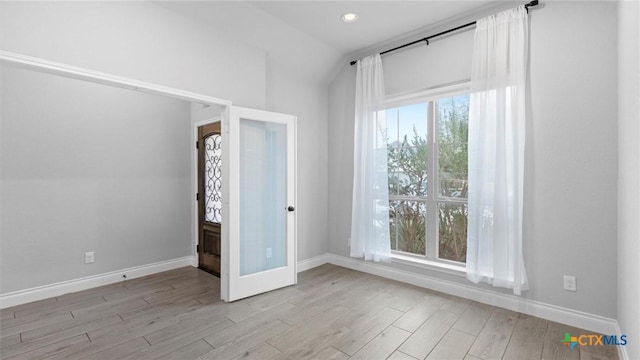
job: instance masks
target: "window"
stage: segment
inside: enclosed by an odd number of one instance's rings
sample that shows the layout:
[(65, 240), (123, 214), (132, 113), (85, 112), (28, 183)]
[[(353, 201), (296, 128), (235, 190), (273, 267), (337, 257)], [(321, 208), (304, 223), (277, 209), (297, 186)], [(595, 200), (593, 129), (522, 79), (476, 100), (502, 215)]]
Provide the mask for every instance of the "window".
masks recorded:
[(222, 185), (221, 180), (221, 144), (222, 138), (219, 133), (215, 133), (205, 138), (204, 142), (205, 146), (205, 168), (204, 172), (205, 176), (205, 184), (204, 188), (205, 192), (205, 210), (204, 214), (206, 222), (222, 223), (222, 212), (221, 189)]
[(469, 94), (451, 92), (443, 95), (417, 98), (394, 104), (386, 110), (387, 132), (388, 170), (391, 246), (393, 253), (441, 261), (465, 262), (467, 238), (467, 150), (469, 102)]

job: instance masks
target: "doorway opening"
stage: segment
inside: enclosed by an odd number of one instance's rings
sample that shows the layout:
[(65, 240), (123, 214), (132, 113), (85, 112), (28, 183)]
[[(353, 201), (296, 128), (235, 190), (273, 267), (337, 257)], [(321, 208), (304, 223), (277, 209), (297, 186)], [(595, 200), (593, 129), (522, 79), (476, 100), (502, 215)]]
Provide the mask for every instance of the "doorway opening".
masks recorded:
[[(214, 225), (210, 230), (210, 243), (205, 235), (196, 241), (206, 255), (212, 255), (210, 263), (214, 266), (216, 254), (220, 278), (221, 290), (220, 294), (223, 300), (232, 301), (295, 284), (297, 280), (296, 273), (296, 166), (296, 116), (234, 106), (229, 101), (195, 93), (58, 63), (46, 60), (0, 50), (0, 62), (32, 70), (104, 85), (168, 97), (189, 102), (191, 107), (191, 123), (200, 126), (214, 121), (200, 121), (220, 114), (218, 133), (221, 144), (221, 180), (220, 219), (217, 233)], [(193, 202), (191, 195), (198, 193), (199, 185), (197, 179), (197, 156), (191, 156), (191, 182), (189, 198)], [(192, 238), (198, 238), (199, 206), (198, 200), (191, 208)], [(189, 256), (189, 261), (193, 265), (199, 257)], [(206, 214), (207, 206), (202, 204), (203, 219)], [(197, 197), (205, 196), (205, 186)], [(181, 189), (167, 193), (182, 194)], [(216, 214), (216, 207), (212, 206), (212, 216)], [(194, 145), (197, 134), (193, 134), (192, 140)], [(119, 203), (126, 205), (128, 199)], [(178, 216), (187, 216), (185, 211)], [(190, 254), (194, 254), (192, 246)]]
[(198, 139), (196, 143), (198, 154), (197, 164), (198, 180), (198, 243), (196, 247), (198, 259), (198, 267), (203, 270), (219, 277), (221, 270), (222, 210), (222, 136), (220, 122), (219, 121), (204, 125), (198, 127)]

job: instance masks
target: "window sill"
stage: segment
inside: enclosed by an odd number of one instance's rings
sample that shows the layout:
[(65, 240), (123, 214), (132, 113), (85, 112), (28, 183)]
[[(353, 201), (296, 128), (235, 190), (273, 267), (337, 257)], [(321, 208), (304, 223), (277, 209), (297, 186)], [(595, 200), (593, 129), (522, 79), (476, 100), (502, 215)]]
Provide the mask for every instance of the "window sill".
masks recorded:
[(415, 257), (393, 252), (392, 255), (392, 263), (395, 263), (412, 266), (424, 269), (430, 270), (463, 277), (466, 275), (466, 269), (464, 265), (459, 265), (420, 258)]

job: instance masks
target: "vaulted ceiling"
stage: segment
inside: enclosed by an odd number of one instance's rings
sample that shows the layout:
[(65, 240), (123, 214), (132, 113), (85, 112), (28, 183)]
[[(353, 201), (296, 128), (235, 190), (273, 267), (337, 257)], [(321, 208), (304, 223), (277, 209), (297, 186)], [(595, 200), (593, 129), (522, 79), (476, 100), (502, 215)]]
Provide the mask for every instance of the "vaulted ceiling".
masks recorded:
[[(233, 39), (264, 50), (268, 61), (312, 80), (327, 83), (347, 56), (429, 26), (443, 22), (497, 3), (493, 0), (451, 1), (401, 1), (395, 0), (381, 1), (191, 1), (178, 1), (158, 2), (159, 5), (196, 20), (204, 22), (215, 31)], [(340, 16), (348, 11), (359, 14), (358, 22), (344, 23)]]

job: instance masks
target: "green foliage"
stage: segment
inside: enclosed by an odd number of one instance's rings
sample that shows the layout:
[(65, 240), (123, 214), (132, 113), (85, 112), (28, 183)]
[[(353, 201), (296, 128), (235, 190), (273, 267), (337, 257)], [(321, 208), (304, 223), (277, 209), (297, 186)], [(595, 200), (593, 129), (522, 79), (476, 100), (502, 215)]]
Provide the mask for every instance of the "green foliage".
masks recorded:
[(467, 205), (444, 203), (439, 208), (439, 257), (450, 260), (461, 262), (466, 262), (467, 235)]
[(400, 144), (388, 144), (388, 150), (389, 193), (396, 195), (419, 196), (426, 196), (427, 178), (427, 163), (428, 159), (426, 138), (419, 136), (414, 126), (413, 130), (414, 134), (412, 140), (408, 141), (406, 134)]
[(466, 198), (467, 194), (468, 163), (468, 148), (467, 144), (468, 134), (468, 101), (455, 101), (456, 97), (440, 101), (439, 146), (439, 175), (441, 183), (440, 189), (442, 196), (454, 196)]
[[(398, 250), (418, 254), (425, 254), (426, 235), (425, 208), (424, 203), (412, 201), (397, 201), (391, 203), (390, 210), (390, 225), (392, 248)], [(395, 236), (397, 233), (397, 239)]]
[[(388, 150), (389, 194), (412, 196), (426, 196), (427, 186), (427, 164), (428, 158), (426, 137), (419, 136), (414, 126), (412, 139), (408, 140), (406, 135), (400, 144), (389, 145)], [(425, 254), (426, 234), (425, 203), (417, 201), (398, 201), (390, 207), (390, 225), (392, 249), (418, 254)]]
[[(468, 98), (453, 97), (439, 101), (438, 143), (440, 190), (440, 196), (446, 197), (467, 198), (468, 162), (467, 158), (468, 118)], [(431, 156), (428, 152), (427, 138), (418, 134), (414, 125), (413, 135), (410, 139), (405, 135), (402, 139), (388, 144), (389, 195), (414, 197), (426, 197), (428, 189), (427, 168)], [(425, 255), (426, 235), (426, 203), (422, 201), (406, 201), (392, 201), (390, 205), (390, 225), (392, 248), (396, 250)], [(437, 209), (430, 209), (438, 212), (439, 238), (439, 257), (455, 261), (466, 262), (467, 208), (465, 204), (455, 204), (442, 202)]]
[[(467, 144), (468, 134), (468, 121), (469, 105), (468, 101), (456, 101), (455, 97), (440, 102), (439, 141), (439, 171), (441, 196), (466, 198), (468, 189), (468, 148)], [(439, 214), (439, 257), (460, 262), (466, 262), (467, 230), (467, 206), (461, 204), (441, 203), (438, 209)]]

